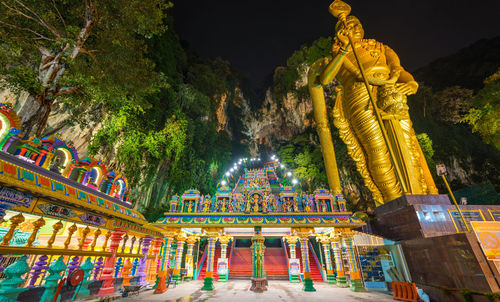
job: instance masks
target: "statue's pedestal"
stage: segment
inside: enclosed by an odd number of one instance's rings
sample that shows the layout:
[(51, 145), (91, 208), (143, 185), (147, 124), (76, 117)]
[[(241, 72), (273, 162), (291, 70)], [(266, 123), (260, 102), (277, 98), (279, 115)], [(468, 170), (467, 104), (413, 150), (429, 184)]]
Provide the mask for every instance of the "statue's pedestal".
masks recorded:
[[(447, 195), (405, 195), (376, 208), (376, 219), (368, 222), (366, 226), (362, 226), (362, 231), (380, 236), (398, 243), (409, 273), (405, 278), (410, 278), (423, 288), (433, 301), (457, 301), (457, 297), (451, 295), (441, 288), (465, 288), (469, 290), (487, 292), (495, 292), (499, 290), (498, 284), (495, 277), (499, 274), (493, 262), (485, 257), (475, 233), (465, 232), (465, 227), (455, 205), (450, 202)], [(500, 205), (458, 205), (468, 221), (488, 221), (492, 223), (500, 221), (496, 213), (500, 213)], [(360, 288), (359, 281), (354, 281), (354, 290)]]
[(267, 282), (266, 278), (251, 278), (252, 284), (250, 290), (255, 292), (257, 293), (261, 293), (265, 291), (267, 291)]

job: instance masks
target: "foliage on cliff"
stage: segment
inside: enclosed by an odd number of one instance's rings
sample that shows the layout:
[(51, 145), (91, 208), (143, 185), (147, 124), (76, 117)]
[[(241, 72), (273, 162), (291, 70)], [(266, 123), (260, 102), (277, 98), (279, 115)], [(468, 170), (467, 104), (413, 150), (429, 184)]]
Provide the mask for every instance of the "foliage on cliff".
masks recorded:
[[(231, 157), (232, 140), (230, 135), (238, 135), (241, 130), (235, 127), (231, 130), (217, 118), (217, 109), (224, 105), (223, 111), (237, 112), (237, 80), (232, 73), (229, 63), (220, 59), (210, 60), (199, 57), (181, 43), (173, 30), (173, 26), (169, 24), (169, 29), (161, 35), (152, 39), (148, 45), (157, 72), (163, 75), (164, 83), (157, 92), (148, 94), (145, 98), (150, 105), (146, 107), (138, 105), (132, 106), (126, 103), (119, 104), (104, 113), (103, 126), (92, 139), (89, 150), (92, 154), (101, 153), (113, 153), (128, 177), (130, 182), (137, 187), (136, 200), (149, 218), (154, 220), (164, 209), (170, 197), (174, 194), (182, 194), (185, 190), (193, 188), (199, 189), (203, 194), (213, 193), (224, 169)], [(240, 115), (236, 114), (229, 119), (239, 119)]]
[(500, 151), (500, 68), (496, 73), (487, 78), (484, 82), (485, 86), (477, 94), (474, 98), (472, 104), (473, 108), (460, 120), (465, 122), (472, 126), (472, 131), (480, 134), (485, 142), (492, 145)]
[(2, 76), (2, 86), (11, 90), (28, 92), (38, 109), (32, 116), (24, 118), (22, 131), (29, 136), (33, 130), (40, 137), (55, 102), (64, 102), (71, 106), (77, 106), (82, 103), (112, 106), (117, 102), (122, 103), (148, 105), (143, 99), (144, 95), (152, 92), (159, 84), (159, 73), (154, 71), (154, 64), (147, 56), (148, 50), (146, 44), (149, 38), (162, 33), (166, 28), (164, 21), (167, 8), (172, 4), (166, 0), (132, 0), (98, 1), (91, 0), (71, 2), (64, 0), (41, 1), (31, 0), (6, 0), (0, 2), (0, 72)]

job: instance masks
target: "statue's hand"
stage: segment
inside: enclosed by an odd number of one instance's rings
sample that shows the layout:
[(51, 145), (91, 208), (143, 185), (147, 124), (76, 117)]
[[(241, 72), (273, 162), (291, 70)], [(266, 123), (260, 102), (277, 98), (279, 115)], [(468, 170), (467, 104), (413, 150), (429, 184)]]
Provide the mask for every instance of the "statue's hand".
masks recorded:
[(343, 50), (347, 50), (346, 49), (349, 44), (348, 31), (344, 29), (340, 29), (336, 34), (337, 39), (341, 42)]
[(407, 95), (411, 95), (416, 93), (418, 89), (418, 83), (415, 81), (408, 81), (410, 82), (402, 83), (397, 85), (398, 90), (403, 94)]

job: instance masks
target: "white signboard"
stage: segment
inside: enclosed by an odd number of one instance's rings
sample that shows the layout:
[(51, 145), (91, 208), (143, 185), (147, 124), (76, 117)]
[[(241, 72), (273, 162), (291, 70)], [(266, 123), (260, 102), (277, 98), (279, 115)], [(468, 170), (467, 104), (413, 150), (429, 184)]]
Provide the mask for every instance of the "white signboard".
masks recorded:
[(290, 258), (289, 260), (289, 264), (290, 274), (293, 275), (299, 275), (300, 273), (300, 259), (294, 258)]
[(228, 258), (218, 258), (217, 265), (217, 271), (219, 275), (226, 275), (228, 270)]

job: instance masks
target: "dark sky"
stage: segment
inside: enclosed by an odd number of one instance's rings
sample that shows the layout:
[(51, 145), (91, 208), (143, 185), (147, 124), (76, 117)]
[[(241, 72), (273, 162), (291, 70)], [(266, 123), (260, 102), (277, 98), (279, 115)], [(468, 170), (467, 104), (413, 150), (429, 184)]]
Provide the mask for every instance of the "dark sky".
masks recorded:
[[(261, 83), (277, 66), (285, 64), (287, 58), (303, 44), (308, 44), (322, 36), (333, 35), (336, 19), (328, 13), (328, 7), (332, 0), (304, 0), (300, 1), (284, 0), (255, 0), (251, 1), (237, 0), (173, 0), (174, 4), (173, 11), (176, 31), (182, 40), (186, 40), (198, 54), (210, 58), (221, 57), (243, 72), (249, 74), (254, 85)], [(367, 38), (374, 38), (390, 46), (399, 54), (403, 66), (411, 71), (423, 66), (440, 57), (448, 55), (482, 38), (489, 38), (500, 35), (500, 0), (420, 0), (349, 0), (353, 15), (357, 16), (363, 24)]]

